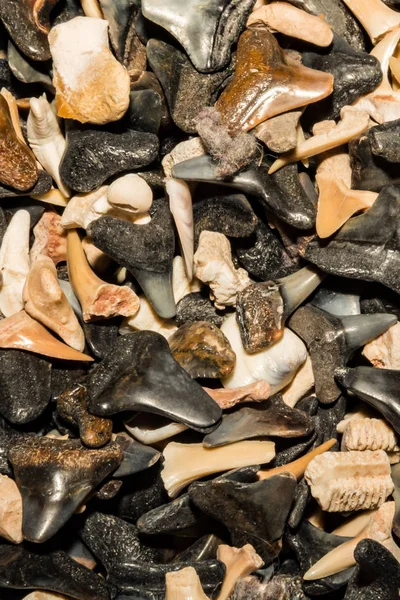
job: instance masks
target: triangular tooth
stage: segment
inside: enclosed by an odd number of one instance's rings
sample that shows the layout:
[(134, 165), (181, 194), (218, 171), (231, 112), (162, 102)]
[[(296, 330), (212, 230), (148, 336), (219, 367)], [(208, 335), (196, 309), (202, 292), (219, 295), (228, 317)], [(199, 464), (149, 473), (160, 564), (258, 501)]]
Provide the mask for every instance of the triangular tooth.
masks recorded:
[(176, 313), (176, 306), (173, 293), (172, 280), (172, 270), (165, 272), (158, 272), (138, 269), (136, 268), (131, 270), (142, 289), (146, 297), (158, 315), (166, 320), (174, 317)]
[(397, 322), (397, 316), (390, 314), (373, 314), (369, 315), (357, 315), (340, 317), (346, 342), (347, 350), (347, 355), (350, 356), (354, 351), (382, 334)]
[(308, 266), (278, 281), (280, 291), (284, 304), (283, 318), (286, 319), (293, 311), (301, 305), (304, 301), (318, 286), (322, 282), (326, 275), (314, 267)]

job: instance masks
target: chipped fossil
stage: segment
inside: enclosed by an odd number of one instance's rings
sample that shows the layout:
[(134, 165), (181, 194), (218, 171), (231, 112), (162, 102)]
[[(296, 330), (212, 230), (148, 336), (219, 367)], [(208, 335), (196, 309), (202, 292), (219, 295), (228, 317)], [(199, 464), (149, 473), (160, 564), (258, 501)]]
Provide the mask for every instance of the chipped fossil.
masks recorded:
[(362, 452), (355, 451), (343, 452), (328, 452), (313, 459), (306, 469), (305, 478), (310, 487), (312, 495), (316, 498), (322, 509), (331, 512), (373, 509), (379, 507), (393, 491), (394, 487), (390, 475), (390, 465), (389, 460), (385, 452), (381, 450), (374, 451), (366, 450)]
[(250, 543), (240, 548), (233, 547), (222, 544), (217, 548), (217, 559), (223, 562), (226, 567), (226, 572), (218, 598), (218, 600), (227, 600), (231, 595), (238, 580), (249, 575), (263, 566), (264, 562), (260, 556), (256, 552), (254, 548)]
[(223, 309), (227, 306), (235, 306), (237, 293), (251, 283), (247, 271), (241, 268), (235, 269), (232, 260), (230, 243), (226, 236), (221, 233), (206, 231), (201, 231), (198, 248), (194, 256), (195, 275), (199, 279), (211, 287), (210, 297), (214, 302), (216, 308)]
[(30, 215), (26, 210), (20, 210), (15, 213), (10, 222), (4, 235), (0, 250), (0, 272), (2, 281), (0, 292), (0, 309), (2, 314), (7, 317), (16, 313), (23, 308), (22, 291), (30, 268), (29, 253)]
[(362, 353), (373, 365), (375, 367), (389, 369), (400, 369), (400, 323), (398, 322), (387, 330), (387, 331), (364, 346)]
[(393, 10), (387, 6), (380, 0), (343, 0), (346, 5), (350, 9), (360, 22), (370, 37), (374, 44), (383, 36), (391, 30), (400, 26), (400, 15), (397, 11)]
[(282, 391), (282, 397), (284, 402), (289, 406), (293, 408), (301, 398), (307, 394), (311, 390), (314, 385), (314, 376), (312, 366), (312, 362), (308, 353), (306, 360), (302, 366), (301, 365), (290, 384)]
[(383, 450), (389, 452), (397, 452), (400, 450), (396, 434), (390, 425), (384, 419), (368, 418), (355, 418), (349, 420), (343, 432), (342, 443), (341, 447), (342, 451), (355, 450), (359, 451), (368, 450)]
[(208, 598), (205, 594), (201, 585), (201, 583), (196, 571), (193, 567), (187, 567), (177, 571), (167, 572), (165, 577), (166, 579), (166, 591), (165, 600), (208, 600)]
[(61, 217), (56, 212), (50, 211), (45, 211), (33, 229), (35, 239), (30, 252), (30, 258), (33, 264), (40, 256), (48, 256), (53, 262), (56, 265), (67, 260), (67, 242), (66, 233), (61, 224)]
[(169, 198), (169, 202), (170, 210), (173, 216), (178, 233), (187, 276), (190, 282), (193, 277), (194, 236), (194, 227), (192, 201), (191, 193), (188, 184), (182, 180), (175, 179), (171, 177), (166, 182), (166, 191)]
[(270, 396), (270, 392), (271, 386), (266, 380), (260, 380), (243, 386), (235, 388), (218, 388), (218, 389), (203, 387), (203, 388), (222, 409), (228, 409), (234, 407), (236, 404), (248, 402), (260, 402), (266, 399)]

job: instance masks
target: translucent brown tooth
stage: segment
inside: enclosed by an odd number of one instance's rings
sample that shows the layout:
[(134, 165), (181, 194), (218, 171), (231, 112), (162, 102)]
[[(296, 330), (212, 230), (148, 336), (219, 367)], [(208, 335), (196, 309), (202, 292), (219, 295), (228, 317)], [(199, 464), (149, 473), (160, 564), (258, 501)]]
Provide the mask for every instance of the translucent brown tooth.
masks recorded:
[(44, 194), (31, 194), (30, 197), (37, 200), (44, 202), (48, 204), (52, 204), (58, 206), (66, 207), (68, 203), (68, 199), (60, 192), (61, 191), (55, 188)]
[(50, 211), (45, 211), (33, 229), (35, 239), (30, 252), (30, 258), (33, 263), (36, 260), (41, 256), (48, 256), (53, 262), (56, 265), (67, 260), (67, 242), (66, 233), (61, 225), (61, 217), (56, 212)]
[(67, 344), (79, 352), (83, 352), (85, 345), (85, 339), (83, 331), (64, 293), (58, 283), (56, 267), (51, 259), (45, 256), (40, 256), (33, 264), (27, 278), (23, 293), (23, 297), (26, 312), (32, 317), (56, 333)]
[(300, 367), (291, 383), (282, 391), (282, 398), (285, 403), (292, 408), (296, 406), (297, 402), (309, 392), (314, 385), (314, 377), (311, 359), (307, 353), (307, 358), (304, 364)]
[(331, 512), (373, 509), (379, 507), (392, 492), (394, 487), (390, 474), (390, 462), (385, 452), (381, 450), (373, 451), (367, 450), (363, 452), (354, 451), (326, 453), (313, 459), (308, 466), (305, 472), (305, 478), (310, 487), (312, 495), (316, 498), (322, 509)]
[(11, 348), (24, 350), (47, 356), (64, 360), (87, 361), (93, 361), (92, 357), (77, 351), (59, 341), (49, 333), (45, 327), (32, 318), (24, 311), (21, 311), (0, 321), (0, 348)]
[(324, 21), (322, 17), (314, 16), (286, 2), (280, 2), (278, 1), (261, 7), (251, 13), (247, 23), (247, 27), (261, 23), (266, 24), (270, 31), (274, 33), (278, 32), (322, 47), (327, 47), (332, 43), (333, 37), (333, 33), (331, 27)]
[(166, 591), (165, 600), (208, 600), (208, 598), (205, 594), (201, 585), (201, 583), (196, 571), (193, 567), (186, 567), (186, 568), (176, 571), (167, 572), (165, 577), (166, 579)]
[(254, 548), (250, 543), (240, 548), (233, 547), (222, 544), (217, 548), (217, 559), (223, 562), (226, 567), (226, 571), (222, 586), (218, 596), (218, 600), (228, 600), (230, 597), (238, 580), (249, 575), (263, 566), (264, 562), (262, 558), (257, 554)]
[(359, 110), (348, 106), (344, 106), (341, 111), (341, 119), (338, 124), (328, 131), (316, 134), (299, 145), (291, 152), (278, 158), (272, 165), (269, 170), (270, 175), (284, 166), (302, 159), (308, 158), (342, 145), (357, 137), (367, 130), (369, 126), (369, 116), (367, 112), (363, 110)]
[(344, 2), (360, 22), (374, 44), (389, 31), (400, 25), (400, 15), (397, 11), (393, 10), (387, 6), (380, 0), (344, 0)]
[(391, 532), (395, 508), (394, 502), (387, 502), (380, 507), (377, 511), (372, 514), (370, 520), (363, 530), (354, 538), (337, 547), (324, 556), (307, 571), (304, 575), (305, 581), (310, 581), (329, 576), (342, 571), (356, 564), (354, 556), (354, 551), (358, 543), (363, 539), (373, 539), (384, 546), (400, 561), (400, 549), (395, 543), (392, 537)]
[(261, 380), (241, 387), (233, 388), (221, 388), (215, 389), (204, 387), (203, 388), (215, 401), (223, 409), (231, 408), (237, 404), (248, 402), (260, 402), (266, 399), (270, 396), (271, 386), (266, 380)]
[(371, 207), (378, 196), (375, 192), (354, 190), (347, 187), (341, 179), (337, 179), (328, 174), (317, 174), (316, 179), (319, 189), (319, 194), (316, 225), (317, 234), (321, 238), (325, 238), (330, 236), (338, 230), (352, 216), (359, 211), (367, 209)]
[(268, 470), (262, 470), (258, 471), (258, 477), (260, 480), (268, 478), (278, 474), (287, 472), (291, 473), (299, 480), (302, 478), (310, 462), (317, 456), (321, 455), (329, 450), (337, 441), (336, 439), (332, 438), (302, 457), (288, 464)]
[(173, 442), (169, 443), (164, 450), (164, 467), (161, 474), (165, 487), (170, 497), (176, 497), (183, 488), (192, 482), (208, 475), (250, 465), (268, 463), (275, 455), (275, 443), (268, 441), (244, 441), (217, 448), (206, 448), (201, 444), (181, 444)]
[(140, 302), (138, 297), (131, 289), (126, 286), (119, 286), (107, 283), (98, 278), (90, 267), (83, 250), (80, 238), (76, 230), (68, 230), (67, 237), (67, 250), (69, 278), (74, 291), (81, 305), (83, 313), (83, 318), (85, 322), (98, 318), (107, 318), (117, 316), (131, 316), (137, 313)]
[(0, 537), (4, 538), (13, 543), (18, 544), (23, 541), (22, 530), (22, 498), (19, 490), (14, 480), (4, 475), (0, 475)]
[(398, 322), (391, 327), (383, 334), (370, 342), (364, 346), (362, 353), (373, 365), (373, 367), (400, 370), (400, 323)]

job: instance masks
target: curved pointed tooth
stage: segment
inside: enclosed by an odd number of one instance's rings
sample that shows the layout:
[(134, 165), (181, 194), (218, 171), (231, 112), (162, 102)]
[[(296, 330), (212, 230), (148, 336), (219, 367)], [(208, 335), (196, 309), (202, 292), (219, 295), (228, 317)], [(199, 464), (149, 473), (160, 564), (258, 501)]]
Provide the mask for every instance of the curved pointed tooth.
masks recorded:
[(191, 281), (193, 277), (194, 236), (194, 225), (193, 218), (192, 199), (189, 187), (185, 181), (175, 179), (171, 178), (166, 181), (166, 191), (169, 197), (169, 203), (171, 212), (174, 218), (178, 233), (182, 250), (186, 271), (189, 281)]
[(136, 267), (132, 272), (153, 308), (160, 317), (164, 319), (170, 319), (174, 317), (176, 313), (176, 307), (172, 285), (172, 270), (168, 272), (159, 272), (137, 269)]
[(30, 225), (30, 214), (25, 210), (18, 210), (12, 218), (7, 228), (2, 241), (0, 251), (0, 272), (2, 277), (0, 292), (0, 310), (3, 315), (8, 317), (23, 309), (22, 293), (29, 270), (29, 247)]
[(81, 0), (81, 5), (86, 17), (97, 18), (102, 19), (104, 18), (101, 9), (99, 5), (98, 0)]
[(357, 18), (370, 37), (372, 42), (375, 43), (382, 36), (390, 30), (400, 25), (400, 15), (397, 11), (393, 10), (387, 6), (380, 0), (343, 0), (346, 5)]
[(47, 356), (64, 360), (89, 361), (93, 361), (92, 357), (77, 351), (60, 342), (54, 337), (39, 323), (33, 319), (24, 311), (21, 311), (0, 321), (0, 348), (11, 348), (24, 350)]
[(73, 289), (82, 307), (84, 321), (86, 322), (94, 318), (102, 317), (106, 318), (119, 315), (126, 316), (132, 316), (138, 311), (140, 302), (138, 297), (131, 289), (126, 286), (119, 286), (107, 283), (98, 278), (91, 269), (87, 260), (78, 234), (76, 230), (68, 230), (67, 237), (67, 246), (68, 268), (69, 278)]
[(307, 266), (288, 276), (279, 280), (279, 289), (283, 300), (284, 306), (283, 318), (286, 319), (320, 284), (326, 276), (326, 275), (314, 267)]
[(59, 190), (55, 188), (44, 194), (30, 194), (31, 198), (50, 204), (65, 207), (68, 205), (68, 200)]
[(397, 316), (390, 314), (374, 314), (370, 315), (360, 315), (344, 316), (340, 318), (342, 324), (346, 342), (347, 349), (347, 354), (351, 355), (354, 351), (385, 332), (397, 322)]

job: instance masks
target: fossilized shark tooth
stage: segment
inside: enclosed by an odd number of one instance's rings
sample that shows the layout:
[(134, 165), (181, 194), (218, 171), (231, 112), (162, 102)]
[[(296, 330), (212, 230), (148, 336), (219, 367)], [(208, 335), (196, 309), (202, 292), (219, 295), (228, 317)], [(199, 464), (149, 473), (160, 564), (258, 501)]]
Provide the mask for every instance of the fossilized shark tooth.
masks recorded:
[(341, 452), (328, 452), (313, 459), (308, 466), (305, 472), (305, 478), (310, 487), (312, 495), (316, 498), (322, 509), (331, 512), (342, 512), (355, 510), (374, 509), (379, 507), (393, 491), (393, 483), (390, 476), (390, 465), (389, 460), (385, 452), (381, 450), (374, 451), (366, 450), (362, 452), (355, 451)]
[(225, 565), (227, 570), (224, 579), (218, 598), (221, 600), (226, 600), (230, 598), (236, 583), (241, 578), (249, 575), (263, 566), (264, 562), (260, 556), (256, 552), (254, 548), (250, 543), (240, 548), (233, 547), (222, 544), (218, 547), (217, 554), (217, 559), (222, 561)]
[(134, 315), (139, 310), (139, 300), (134, 291), (126, 286), (118, 286), (106, 283), (96, 276), (90, 267), (83, 250), (79, 235), (76, 230), (68, 230), (67, 244), (68, 266), (69, 278), (74, 291), (82, 307), (84, 321), (89, 321), (93, 319), (101, 317), (106, 318), (117, 315), (128, 316)]
[(7, 317), (16, 313), (23, 308), (22, 291), (30, 268), (29, 253), (30, 217), (28, 212), (24, 210), (18, 210), (12, 218), (7, 228), (1, 243), (0, 252), (0, 266), (1, 278), (0, 301), (0, 309), (3, 315)]
[(161, 453), (150, 446), (139, 443), (126, 433), (120, 433), (117, 435), (113, 434), (112, 439), (119, 445), (123, 452), (123, 458), (122, 462), (118, 468), (113, 474), (113, 478), (125, 477), (131, 475), (141, 472), (151, 467), (158, 462), (161, 457)]
[(178, 233), (183, 256), (185, 263), (185, 269), (190, 282), (193, 277), (194, 236), (193, 210), (191, 193), (189, 187), (185, 181), (169, 178), (166, 183), (166, 191), (169, 198), (169, 202), (170, 210), (174, 218)]
[(332, 533), (336, 535), (343, 536), (354, 537), (360, 533), (365, 527), (369, 523), (373, 513), (378, 511), (379, 509), (371, 510), (362, 511), (355, 513), (355, 516), (351, 516), (343, 523), (334, 529)]
[(346, 5), (358, 19), (370, 37), (373, 45), (388, 32), (400, 26), (400, 16), (398, 12), (388, 7), (380, 0), (373, 0), (367, 3), (366, 0), (343, 0)]
[(300, 458), (290, 463), (285, 464), (285, 465), (267, 470), (261, 470), (257, 473), (260, 480), (267, 479), (281, 473), (291, 473), (299, 480), (302, 478), (307, 467), (314, 458), (326, 452), (331, 448), (332, 448), (337, 441), (336, 439), (331, 439), (317, 447)]
[(81, 0), (81, 5), (86, 17), (101, 19), (103, 19), (103, 15), (98, 0)]
[(25, 311), (32, 317), (59, 335), (66, 343), (79, 352), (83, 352), (85, 345), (85, 337), (82, 329), (66, 297), (58, 283), (56, 267), (51, 259), (45, 256), (40, 256), (33, 264), (27, 277), (23, 292), (23, 300), (25, 304)]
[(40, 71), (38, 68), (34, 68), (18, 50), (11, 40), (9, 39), (7, 49), (7, 58), (10, 69), (15, 77), (24, 83), (39, 83), (41, 84), (52, 93), (55, 91), (50, 76), (44, 72)]
[(65, 150), (66, 142), (51, 106), (47, 100), (46, 96), (44, 93), (42, 97), (30, 99), (30, 110), (27, 122), (27, 133), (29, 143), (37, 159), (42, 166), (52, 177), (61, 193), (67, 198), (71, 195), (70, 190), (64, 185), (59, 172), (59, 166)]
[(193, 567), (186, 567), (178, 571), (166, 573), (166, 591), (165, 600), (208, 600), (208, 598), (205, 594), (201, 585), (201, 583), (196, 571)]
[(254, 402), (260, 402), (267, 399), (270, 394), (270, 384), (264, 380), (260, 380), (244, 386), (235, 388), (212, 388), (202, 387), (222, 409), (228, 409), (234, 407), (237, 403)]
[(198, 279), (194, 277), (190, 281), (186, 272), (184, 259), (178, 255), (173, 258), (173, 270), (172, 279), (173, 293), (176, 304), (185, 296), (196, 292), (200, 292), (203, 283)]
[(88, 122), (98, 124), (103, 124), (121, 119), (129, 105), (130, 80), (127, 71), (115, 58), (109, 49), (108, 34), (108, 22), (99, 18), (76, 17), (71, 20), (53, 27), (49, 35), (49, 40), (53, 61), (54, 76), (53, 83), (56, 89), (56, 102), (58, 116), (77, 120), (83, 123)]
[(0, 536), (17, 545), (23, 541), (22, 530), (22, 499), (18, 488), (14, 480), (5, 475), (0, 475)]

